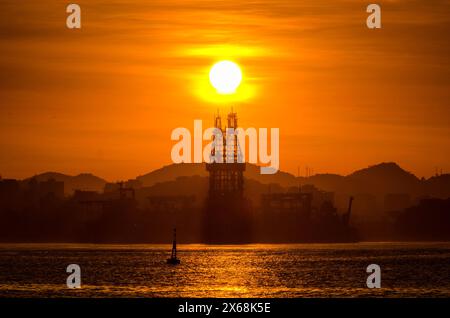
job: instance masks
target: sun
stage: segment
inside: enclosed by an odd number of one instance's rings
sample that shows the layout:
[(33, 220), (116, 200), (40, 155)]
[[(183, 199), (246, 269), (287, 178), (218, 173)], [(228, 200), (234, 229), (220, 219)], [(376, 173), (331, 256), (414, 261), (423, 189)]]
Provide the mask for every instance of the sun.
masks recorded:
[(242, 73), (240, 67), (236, 63), (227, 60), (223, 60), (218, 62), (213, 65), (210, 71), (209, 76), (211, 85), (215, 88), (218, 93), (221, 94), (227, 95), (235, 93), (240, 84), (242, 80)]

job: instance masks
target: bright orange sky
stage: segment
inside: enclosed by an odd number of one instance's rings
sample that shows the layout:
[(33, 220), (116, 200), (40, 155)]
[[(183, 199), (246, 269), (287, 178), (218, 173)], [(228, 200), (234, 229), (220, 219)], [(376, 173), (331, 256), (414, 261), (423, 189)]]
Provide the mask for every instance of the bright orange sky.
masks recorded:
[(66, 1), (7, 1), (0, 3), (0, 174), (4, 177), (22, 178), (45, 171), (57, 171), (70, 174), (90, 172), (110, 180), (133, 178), (170, 163), (171, 131), (178, 126), (193, 129), (193, 119), (202, 119), (211, 126), (213, 113), (219, 106), (224, 113), (230, 106), (219, 105), (198, 95), (199, 83), (207, 82), (207, 69), (219, 59), (226, 58), (238, 62), (245, 75), (244, 83), (253, 90), (250, 97), (234, 104), (243, 127), (280, 127), (280, 169), (294, 173), (308, 165), (316, 173), (330, 172), (343, 174), (384, 161), (394, 161), (419, 176), (431, 176), (437, 167), (450, 171), (450, 109), (449, 105), (450, 1), (378, 1), (382, 8), (382, 30), (370, 30), (365, 26), (367, 1), (281, 0), (260, 1), (104, 0), (74, 1), (82, 8), (82, 30), (66, 29)]

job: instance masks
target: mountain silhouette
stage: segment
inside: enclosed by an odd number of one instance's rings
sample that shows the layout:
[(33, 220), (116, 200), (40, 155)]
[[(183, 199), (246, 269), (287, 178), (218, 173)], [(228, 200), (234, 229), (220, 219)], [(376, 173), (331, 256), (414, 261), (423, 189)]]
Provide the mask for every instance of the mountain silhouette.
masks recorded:
[(320, 189), (328, 191), (336, 191), (337, 189), (344, 190), (348, 190), (351, 188), (348, 181), (345, 176), (334, 174), (317, 174), (306, 178), (304, 177), (298, 177), (300, 184), (311, 184), (315, 186)]
[(366, 192), (375, 194), (380, 193), (380, 194), (391, 193), (403, 193), (418, 194), (420, 191), (420, 180), (413, 174), (404, 170), (394, 162), (390, 162), (386, 163), (382, 163), (363, 169), (354, 172), (346, 177), (354, 191)]
[[(252, 180), (263, 185), (273, 184), (285, 188), (301, 185), (310, 184), (320, 189), (333, 192), (351, 194), (366, 193), (375, 195), (380, 198), (389, 193), (405, 193), (415, 196), (432, 196), (440, 198), (450, 197), (450, 174), (445, 174), (425, 179), (419, 179), (413, 174), (403, 169), (397, 164), (393, 162), (387, 162), (370, 166), (356, 171), (346, 176), (335, 174), (318, 174), (308, 177), (296, 177), (292, 174), (280, 171), (272, 175), (260, 175), (260, 167), (253, 164), (247, 164), (244, 176), (248, 182)], [(170, 185), (180, 177), (208, 177), (204, 163), (183, 163), (181, 164), (171, 164), (135, 178), (146, 188), (168, 182), (167, 190), (170, 190)], [(74, 176), (53, 172), (49, 172), (33, 176), (39, 181), (44, 181), (52, 178), (58, 181), (65, 181), (65, 194), (70, 194), (79, 189), (83, 190), (102, 191), (107, 181), (94, 175), (85, 173)], [(263, 187), (258, 184), (258, 188)]]
[(168, 165), (136, 178), (145, 187), (149, 187), (162, 182), (172, 181), (179, 177), (197, 176), (201, 176), (205, 177), (208, 176), (205, 166), (205, 164), (187, 163), (183, 163), (179, 164), (174, 164)]
[[(450, 194), (450, 183), (448, 175), (433, 177), (427, 180), (421, 180), (411, 173), (403, 169), (397, 164), (393, 162), (387, 162), (370, 166), (356, 171), (346, 176), (334, 174), (318, 174), (308, 177), (296, 177), (289, 173), (281, 171), (272, 175), (264, 175), (260, 174), (260, 167), (253, 164), (247, 164), (244, 178), (257, 181), (263, 184), (278, 184), (283, 187), (290, 187), (300, 185), (311, 184), (322, 190), (344, 193), (367, 193), (382, 196), (388, 193), (407, 193), (413, 195), (435, 195), (439, 194), (439, 197), (445, 197)], [(208, 176), (207, 172), (205, 168), (205, 164), (172, 164), (136, 178), (145, 186), (151, 186), (159, 182), (163, 182), (172, 181), (181, 176), (200, 176), (204, 177)]]
[[(207, 177), (208, 175), (206, 170), (205, 163), (183, 163), (179, 164), (174, 164), (168, 165), (136, 178), (144, 186), (151, 186), (159, 182), (164, 182), (174, 180), (178, 177), (183, 176), (200, 176)], [(267, 184), (272, 183), (276, 183), (286, 187), (297, 185), (298, 181), (295, 176), (289, 173), (281, 171), (275, 174), (269, 175), (262, 175), (260, 172), (260, 167), (253, 164), (247, 164), (244, 176), (248, 179), (252, 179)]]
[(56, 181), (60, 181), (64, 182), (64, 191), (66, 195), (71, 195), (76, 190), (103, 191), (105, 185), (107, 181), (101, 178), (89, 173), (84, 173), (74, 176), (64, 174), (55, 172), (46, 172), (23, 180), (24, 183), (29, 182), (33, 178), (39, 182), (46, 181), (50, 179), (54, 179)]

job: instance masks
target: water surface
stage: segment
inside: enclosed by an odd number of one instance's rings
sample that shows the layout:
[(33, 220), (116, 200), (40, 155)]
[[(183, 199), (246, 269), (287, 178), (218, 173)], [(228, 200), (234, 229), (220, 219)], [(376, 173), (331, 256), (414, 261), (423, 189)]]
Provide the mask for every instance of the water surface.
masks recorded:
[[(165, 260), (170, 254), (170, 245), (164, 245), (11, 244), (0, 244), (0, 296), (5, 297), (368, 297), (450, 297), (450, 243), (359, 243), (355, 244), (307, 244), (219, 246), (196, 245), (179, 245), (179, 256), (182, 262), (179, 266), (166, 265)], [(66, 288), (66, 266), (73, 263), (81, 265), (82, 289), (73, 290)], [(366, 267), (373, 263), (380, 265), (382, 270), (382, 288), (377, 290), (366, 288)]]

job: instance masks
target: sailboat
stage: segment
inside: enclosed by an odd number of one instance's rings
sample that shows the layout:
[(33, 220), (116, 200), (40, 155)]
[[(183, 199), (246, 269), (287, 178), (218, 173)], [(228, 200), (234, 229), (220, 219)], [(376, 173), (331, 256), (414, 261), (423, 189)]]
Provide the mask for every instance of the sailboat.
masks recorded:
[(174, 228), (173, 235), (173, 244), (172, 248), (171, 257), (167, 259), (167, 264), (175, 265), (180, 264), (180, 260), (177, 258), (176, 253), (176, 228)]

